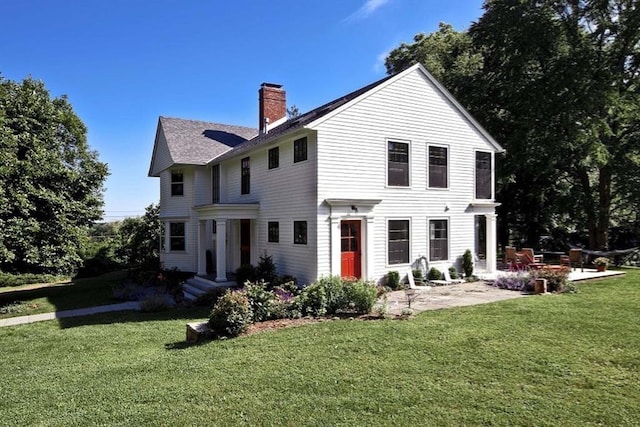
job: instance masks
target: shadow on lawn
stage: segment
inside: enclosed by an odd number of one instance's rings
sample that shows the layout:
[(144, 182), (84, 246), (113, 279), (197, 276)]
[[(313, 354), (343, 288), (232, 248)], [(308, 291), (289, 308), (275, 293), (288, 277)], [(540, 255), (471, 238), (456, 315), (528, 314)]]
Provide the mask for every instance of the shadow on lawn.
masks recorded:
[(67, 318), (57, 319), (62, 329), (84, 326), (128, 323), (140, 323), (152, 321), (165, 321), (178, 320), (191, 321), (195, 318), (205, 318), (209, 316), (210, 309), (206, 307), (191, 307), (187, 308), (175, 308), (160, 312), (123, 311), (102, 313), (93, 315)]

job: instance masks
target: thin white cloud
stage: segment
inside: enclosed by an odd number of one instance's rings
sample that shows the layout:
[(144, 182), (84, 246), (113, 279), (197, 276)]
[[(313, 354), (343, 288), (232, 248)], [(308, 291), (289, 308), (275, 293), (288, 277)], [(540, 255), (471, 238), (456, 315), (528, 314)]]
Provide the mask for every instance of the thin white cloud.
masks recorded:
[(386, 4), (390, 2), (390, 0), (367, 0), (364, 5), (351, 15), (343, 20), (343, 22), (347, 22), (357, 20), (365, 19), (371, 15), (379, 9)]
[(386, 72), (385, 60), (393, 48), (391, 48), (384, 51), (377, 55), (375, 64), (374, 65), (374, 72), (378, 73), (385, 72)]

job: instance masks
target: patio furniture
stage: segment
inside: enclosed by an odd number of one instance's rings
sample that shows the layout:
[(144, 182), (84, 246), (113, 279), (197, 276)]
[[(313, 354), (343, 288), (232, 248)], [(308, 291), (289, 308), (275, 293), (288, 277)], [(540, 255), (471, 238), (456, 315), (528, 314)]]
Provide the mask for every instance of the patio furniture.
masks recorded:
[[(525, 269), (531, 269), (538, 270), (544, 268), (545, 264), (540, 262), (536, 262), (534, 258), (528, 253), (524, 252), (517, 252), (516, 254), (517, 262), (521, 264)], [(521, 270), (524, 268), (519, 268)]]
[(409, 285), (409, 289), (412, 289), (422, 291), (426, 291), (431, 289), (431, 286), (419, 286), (415, 284), (414, 275), (413, 277), (413, 272), (410, 268), (407, 272), (407, 276)]
[(581, 269), (581, 272), (584, 272), (584, 262), (583, 258), (582, 251), (581, 249), (570, 249), (569, 254), (569, 262), (571, 267), (575, 270), (576, 266), (579, 265)]
[(430, 283), (447, 285), (450, 284), (456, 284), (463, 283), (466, 281), (463, 279), (452, 279), (448, 270), (449, 269), (445, 269), (443, 272), (444, 280), (431, 280), (429, 281)]
[(533, 249), (531, 248), (524, 248), (520, 251), (525, 254), (536, 263), (543, 263), (543, 255), (539, 254), (537, 255), (535, 254)]

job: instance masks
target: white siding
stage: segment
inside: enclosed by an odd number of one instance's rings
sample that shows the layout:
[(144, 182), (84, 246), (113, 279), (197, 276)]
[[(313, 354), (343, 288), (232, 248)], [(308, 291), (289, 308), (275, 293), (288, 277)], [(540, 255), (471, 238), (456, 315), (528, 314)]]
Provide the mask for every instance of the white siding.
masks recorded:
[[(308, 283), (316, 279), (316, 238), (317, 228), (315, 220), (317, 212), (316, 199), (316, 143), (314, 134), (308, 134), (307, 139), (308, 160), (293, 164), (293, 140), (305, 135), (288, 138), (250, 153), (250, 194), (240, 195), (241, 177), (240, 165), (242, 156), (228, 160), (221, 165), (221, 179), (224, 184), (221, 189), (221, 203), (260, 203), (260, 210), (257, 222), (256, 252), (259, 256), (265, 252), (273, 257), (279, 273), (295, 275), (301, 283)], [(293, 221), (307, 221), (307, 245), (293, 244)], [(279, 221), (279, 243), (267, 243), (267, 225), (269, 221)], [(279, 167), (275, 169), (268, 169), (268, 149), (279, 145)], [(252, 264), (257, 264), (257, 258)]]
[[(160, 207), (160, 211), (159, 215), (161, 220), (167, 222), (185, 222), (185, 252), (170, 252), (166, 246), (161, 254), (161, 261), (164, 268), (177, 268), (183, 271), (190, 271), (195, 272), (197, 269), (197, 249), (198, 245), (197, 238), (198, 222), (192, 214), (192, 208), (194, 205), (194, 193), (196, 190), (194, 184), (195, 171), (193, 167), (184, 167), (180, 168), (173, 168), (183, 171), (184, 189), (183, 196), (171, 196), (171, 169), (163, 170), (160, 175), (161, 186)], [(167, 227), (165, 233), (169, 232)]]
[[(479, 133), (419, 71), (415, 71), (376, 91), (359, 102), (327, 119), (316, 127), (318, 134), (318, 204), (328, 198), (365, 198), (383, 200), (374, 209), (374, 230), (369, 230), (369, 237), (375, 240), (374, 271), (369, 273), (369, 278), (379, 278), (390, 270), (404, 271), (408, 266), (387, 266), (387, 219), (411, 218), (411, 260), (415, 261), (422, 256), (428, 256), (428, 233), (427, 222), (429, 218), (445, 218), (449, 220), (449, 261), (429, 264), (441, 268), (456, 263), (466, 248), (474, 249), (474, 213), (467, 210), (474, 196), (475, 149), (494, 151), (492, 147)], [(387, 187), (387, 140), (410, 141), (410, 188)], [(427, 148), (430, 143), (448, 147), (449, 189), (427, 189)], [(329, 207), (319, 209), (318, 262), (318, 274), (328, 274), (330, 253), (328, 216)]]
[(153, 167), (149, 175), (156, 176), (169, 167), (173, 164), (173, 161), (170, 154), (167, 143), (164, 133), (162, 129), (159, 124), (156, 143), (154, 147), (153, 160)]

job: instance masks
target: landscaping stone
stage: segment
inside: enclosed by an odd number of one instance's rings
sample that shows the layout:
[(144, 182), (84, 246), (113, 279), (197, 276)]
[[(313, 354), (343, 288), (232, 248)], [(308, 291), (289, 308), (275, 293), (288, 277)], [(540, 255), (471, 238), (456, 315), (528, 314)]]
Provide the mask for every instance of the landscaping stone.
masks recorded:
[(196, 343), (203, 339), (211, 338), (213, 336), (213, 332), (209, 326), (207, 322), (195, 322), (186, 324), (186, 343)]
[(537, 279), (535, 280), (534, 289), (534, 293), (537, 294), (543, 294), (547, 293), (547, 279)]

